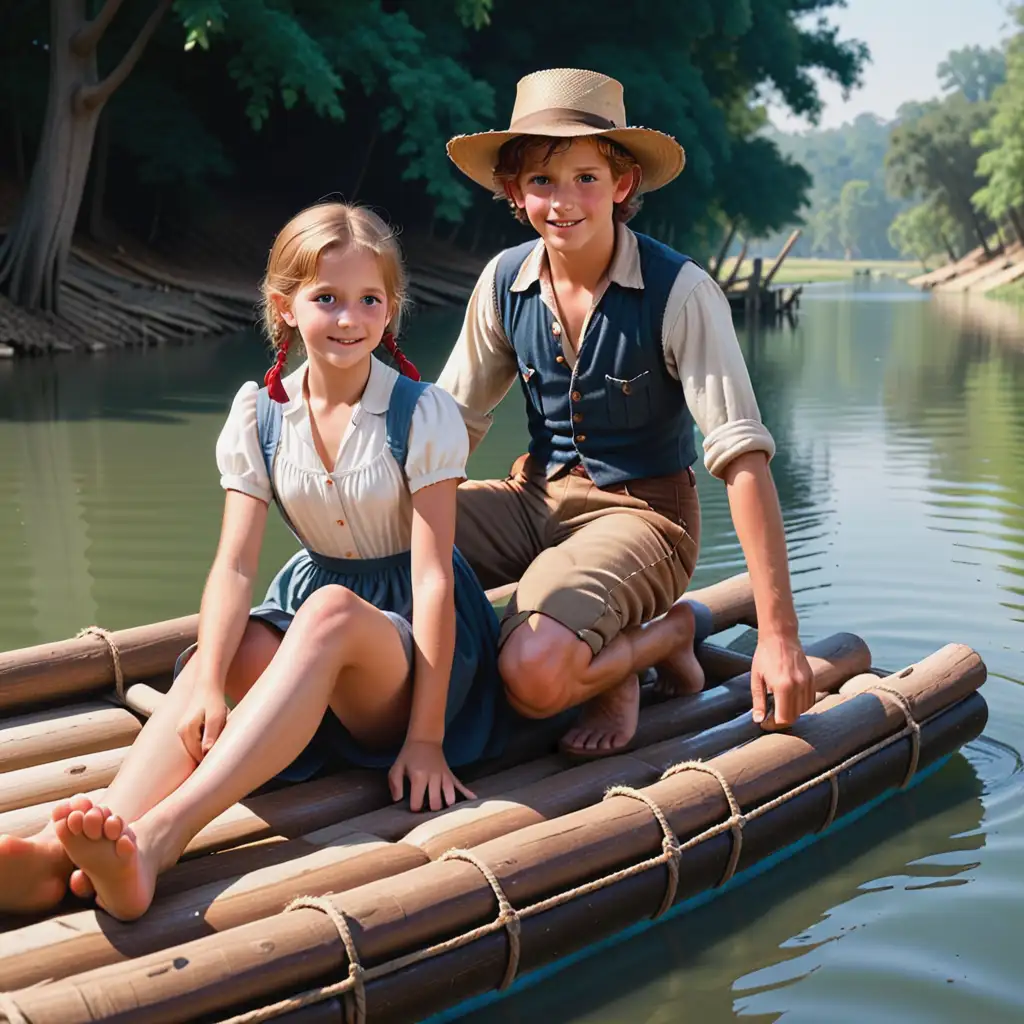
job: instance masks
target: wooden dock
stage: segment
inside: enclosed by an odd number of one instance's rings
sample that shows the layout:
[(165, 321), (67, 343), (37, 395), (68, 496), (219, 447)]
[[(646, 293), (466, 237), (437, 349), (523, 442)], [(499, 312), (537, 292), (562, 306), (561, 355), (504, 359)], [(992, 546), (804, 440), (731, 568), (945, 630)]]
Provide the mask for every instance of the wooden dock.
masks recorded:
[[(764, 259), (757, 256), (753, 260), (751, 273), (743, 278), (739, 276), (746, 254), (747, 246), (745, 242), (728, 278), (720, 283), (734, 313), (748, 322), (758, 321), (776, 324), (784, 318), (793, 324), (803, 289), (802, 285), (788, 287), (773, 284), (776, 275), (801, 234), (801, 230), (796, 228), (791, 234), (778, 255), (765, 273)], [(709, 273), (718, 281), (724, 262), (724, 252), (720, 252), (718, 257)]]

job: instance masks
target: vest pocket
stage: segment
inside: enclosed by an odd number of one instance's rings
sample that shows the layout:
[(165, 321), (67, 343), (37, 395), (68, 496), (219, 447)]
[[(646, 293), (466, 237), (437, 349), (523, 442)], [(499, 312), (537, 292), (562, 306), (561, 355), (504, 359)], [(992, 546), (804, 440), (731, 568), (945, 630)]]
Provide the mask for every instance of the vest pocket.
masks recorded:
[(650, 418), (650, 397), (649, 393), (650, 371), (645, 371), (636, 377), (625, 379), (617, 378), (606, 374), (606, 391), (609, 421), (612, 425), (620, 427), (635, 427), (646, 423)]
[(540, 379), (535, 367), (517, 358), (520, 379), (531, 403), (538, 412), (542, 411), (539, 387), (540, 387)]

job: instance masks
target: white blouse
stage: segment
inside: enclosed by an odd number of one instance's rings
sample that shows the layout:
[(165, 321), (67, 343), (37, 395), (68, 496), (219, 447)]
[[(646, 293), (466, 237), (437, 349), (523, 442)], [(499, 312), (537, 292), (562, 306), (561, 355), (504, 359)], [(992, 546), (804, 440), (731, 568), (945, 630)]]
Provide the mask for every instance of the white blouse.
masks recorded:
[[(273, 486), (303, 544), (310, 550), (334, 558), (380, 558), (410, 549), (413, 492), (446, 479), (464, 479), (469, 447), (467, 431), (455, 400), (433, 384), (421, 395), (412, 417), (406, 466), (408, 485), (386, 442), (386, 416), (397, 371), (373, 357), (367, 385), (343, 436), (332, 473), (326, 471), (315, 447), (303, 391), (308, 362), (281, 380), (290, 398), (283, 406), (281, 438), (273, 468)], [(215, 447), (222, 488), (243, 492), (269, 504), (273, 496), (259, 442), (256, 421), (257, 382), (247, 381), (238, 391)]]

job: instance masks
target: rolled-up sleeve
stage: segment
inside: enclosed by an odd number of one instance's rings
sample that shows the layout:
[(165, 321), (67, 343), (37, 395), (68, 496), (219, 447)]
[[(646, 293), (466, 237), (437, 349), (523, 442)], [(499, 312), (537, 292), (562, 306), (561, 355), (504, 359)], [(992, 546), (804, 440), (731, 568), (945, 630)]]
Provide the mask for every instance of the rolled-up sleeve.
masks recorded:
[(516, 379), (517, 367), (515, 355), (500, 322), (495, 303), (495, 274), (500, 253), (483, 270), (470, 297), (460, 335), (436, 383), (458, 402), (470, 439), (471, 450), (481, 441), (492, 423), (491, 412), (502, 400)]
[(663, 343), (667, 368), (672, 376), (680, 381), (688, 408), (703, 435), (704, 463), (711, 475), (722, 478), (730, 461), (750, 451), (764, 451), (770, 460), (775, 454), (775, 442), (763, 423), (736, 334), (728, 301), (715, 281), (695, 264), (689, 262), (680, 271), (666, 305), (663, 329)]

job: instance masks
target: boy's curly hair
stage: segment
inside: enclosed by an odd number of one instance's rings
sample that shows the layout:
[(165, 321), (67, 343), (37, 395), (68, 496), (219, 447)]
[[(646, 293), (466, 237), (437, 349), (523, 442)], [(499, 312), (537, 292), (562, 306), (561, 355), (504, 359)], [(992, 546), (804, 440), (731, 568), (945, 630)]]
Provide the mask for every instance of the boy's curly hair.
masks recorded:
[[(521, 173), (528, 158), (543, 150), (540, 163), (545, 164), (555, 155), (567, 151), (577, 138), (560, 138), (525, 135), (511, 139), (501, 147), (494, 173), (495, 188), (493, 195), (496, 200), (507, 202), (513, 214), (520, 223), (527, 224), (528, 220), (525, 213), (508, 196), (505, 189), (508, 183), (516, 180)], [(617, 179), (638, 166), (638, 162), (628, 150), (612, 140), (602, 136), (582, 136), (592, 139), (608, 163), (613, 175)], [(642, 204), (642, 198), (633, 192), (624, 201), (615, 204), (614, 217), (617, 222), (626, 223), (638, 213)]]

